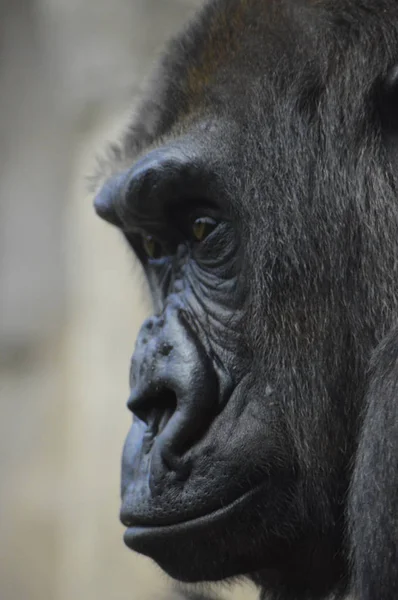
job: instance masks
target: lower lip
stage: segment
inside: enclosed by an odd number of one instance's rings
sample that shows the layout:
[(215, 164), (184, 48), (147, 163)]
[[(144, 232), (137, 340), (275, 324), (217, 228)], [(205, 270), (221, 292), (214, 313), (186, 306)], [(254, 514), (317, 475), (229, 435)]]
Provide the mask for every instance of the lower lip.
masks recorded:
[(128, 546), (132, 545), (136, 542), (143, 541), (155, 538), (159, 539), (184, 533), (188, 530), (190, 531), (218, 517), (227, 512), (229, 507), (227, 507), (204, 516), (174, 524), (159, 526), (143, 526), (141, 525), (131, 526), (127, 528), (124, 535), (124, 539)]
[(162, 548), (165, 544), (169, 545), (171, 538), (175, 541), (179, 538), (187, 536), (191, 537), (194, 533), (193, 528), (201, 529), (198, 523), (204, 519), (198, 519), (193, 522), (187, 522), (176, 525), (152, 527), (136, 526), (127, 528), (123, 536), (125, 544), (132, 550), (145, 554), (152, 554), (153, 550)]
[(163, 527), (130, 527), (125, 531), (124, 536), (124, 540), (127, 545), (134, 550), (141, 542), (157, 539), (158, 540), (164, 537), (168, 538), (175, 533), (175, 530), (182, 529), (178, 526), (167, 526)]

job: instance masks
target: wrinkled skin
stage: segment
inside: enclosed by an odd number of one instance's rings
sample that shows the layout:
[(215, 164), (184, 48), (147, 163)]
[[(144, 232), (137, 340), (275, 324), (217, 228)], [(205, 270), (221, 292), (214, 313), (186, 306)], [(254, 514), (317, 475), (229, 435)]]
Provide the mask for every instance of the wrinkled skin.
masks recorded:
[[(392, 0), (342, 0), (338, 3), (259, 0), (218, 0), (211, 2), (166, 53), (152, 85), (109, 168), (113, 172), (94, 200), (98, 214), (120, 229), (144, 268), (153, 300), (154, 314), (142, 325), (131, 362), (129, 408), (135, 416), (123, 451), (121, 520), (126, 527), (125, 541), (130, 548), (153, 558), (171, 577), (188, 582), (219, 580), (245, 574), (258, 584), (266, 598), (287, 599), (342, 597), (352, 588), (362, 600), (392, 600), (398, 590), (396, 512), (398, 508), (396, 400), (398, 369), (395, 365), (398, 307), (398, 213), (396, 155), (398, 76), (392, 57), (398, 58), (398, 5)], [(375, 494), (371, 485), (375, 480), (381, 493)]]

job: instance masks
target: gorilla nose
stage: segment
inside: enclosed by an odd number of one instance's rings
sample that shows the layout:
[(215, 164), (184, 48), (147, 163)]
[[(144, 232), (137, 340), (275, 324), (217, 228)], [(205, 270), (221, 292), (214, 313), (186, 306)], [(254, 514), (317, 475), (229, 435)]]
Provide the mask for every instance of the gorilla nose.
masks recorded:
[(202, 429), (207, 425), (210, 412), (208, 407), (213, 395), (201, 385), (199, 396), (185, 387), (185, 380), (179, 381), (176, 375), (174, 380), (165, 385), (162, 379), (155, 379), (150, 386), (137, 385), (132, 389), (127, 405), (135, 417), (146, 424), (143, 440), (143, 452), (148, 455), (154, 448), (155, 454), (160, 455), (162, 463), (170, 470), (180, 471), (183, 465), (183, 457), (201, 434)]
[(144, 435), (144, 451), (148, 453), (153, 449), (167, 467), (176, 470), (180, 468), (187, 451), (200, 439), (209, 426), (216, 410), (220, 391), (220, 379), (199, 340), (188, 327), (181, 312), (170, 308), (162, 316), (149, 318), (143, 325), (139, 334), (131, 364), (130, 382), (132, 391), (127, 405), (135, 416), (147, 425)]

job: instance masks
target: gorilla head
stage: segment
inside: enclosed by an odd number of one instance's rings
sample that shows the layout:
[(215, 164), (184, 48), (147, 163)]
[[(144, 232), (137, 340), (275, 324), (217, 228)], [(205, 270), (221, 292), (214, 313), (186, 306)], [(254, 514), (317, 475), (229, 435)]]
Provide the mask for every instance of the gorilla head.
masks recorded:
[[(113, 174), (96, 197), (96, 212), (121, 230), (146, 271), (155, 312), (142, 326), (131, 363), (131, 394), (127, 405), (135, 416), (123, 453), (121, 518), (126, 527), (125, 541), (129, 547), (153, 558), (170, 576), (184, 581), (217, 580), (236, 575), (250, 575), (271, 598), (314, 598), (345, 591), (352, 579), (363, 599), (388, 600), (398, 578), (388, 566), (396, 551), (395, 521), (384, 518), (398, 507), (397, 476), (383, 448), (383, 427), (373, 428), (394, 405), (395, 343), (382, 341), (398, 317), (398, 230), (396, 148), (397, 113), (398, 5), (395, 0), (216, 0), (207, 4), (190, 26), (168, 48), (149, 89), (111, 164)], [(370, 391), (383, 363), (388, 390), (379, 385), (377, 406)], [(384, 485), (388, 470), (391, 491), (373, 498), (368, 483)], [(385, 588), (381, 572), (364, 574), (363, 564), (388, 572), (391, 582)], [(398, 443), (394, 419), (391, 426), (390, 456)], [(389, 551), (381, 532), (389, 529)], [(372, 351), (379, 345), (377, 360), (370, 363)]]

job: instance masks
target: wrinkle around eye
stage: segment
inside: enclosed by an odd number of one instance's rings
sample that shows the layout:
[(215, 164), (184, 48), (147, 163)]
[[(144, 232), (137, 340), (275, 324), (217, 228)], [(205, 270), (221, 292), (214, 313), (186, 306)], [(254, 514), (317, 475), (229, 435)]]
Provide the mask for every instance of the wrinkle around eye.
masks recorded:
[(197, 276), (190, 274), (186, 276), (187, 284), (186, 289), (190, 291), (186, 296), (184, 300), (191, 308), (193, 312), (198, 312), (198, 307), (201, 314), (205, 315), (213, 320), (212, 326), (218, 324), (224, 327), (229, 327), (229, 323), (234, 321), (239, 311), (239, 301), (235, 292), (237, 279), (231, 280), (220, 280), (213, 276), (214, 285), (210, 286), (208, 282), (200, 283)]
[[(239, 317), (237, 313), (233, 315), (228, 311), (230, 315), (227, 316), (212, 308), (218, 304), (215, 302), (210, 305), (206, 303), (201, 302), (199, 298), (195, 297), (195, 300), (201, 308), (200, 314), (203, 316), (199, 319), (201, 329), (205, 328), (206, 336), (217, 347), (222, 347), (224, 351), (232, 350), (233, 352), (236, 347), (236, 341), (240, 334), (238, 325)], [(197, 307), (187, 300), (186, 312), (196, 314), (198, 313)]]
[(238, 281), (238, 275), (235, 268), (227, 269), (232, 272), (226, 274), (213, 269), (204, 269), (194, 259), (189, 261), (185, 268), (185, 276), (190, 286), (193, 290), (200, 289), (200, 295), (210, 300), (217, 296), (217, 303), (220, 303), (220, 296), (224, 298), (222, 302), (225, 306), (229, 306), (232, 300), (235, 305), (239, 300), (237, 295)]
[(153, 293), (158, 292), (162, 297), (166, 297), (170, 291), (173, 283), (173, 271), (171, 257), (162, 257), (161, 259), (148, 261), (145, 268), (148, 281)]
[(218, 269), (233, 263), (237, 253), (238, 246), (233, 229), (228, 223), (221, 223), (208, 237), (201, 242), (194, 245), (192, 252), (192, 256), (205, 268)]

